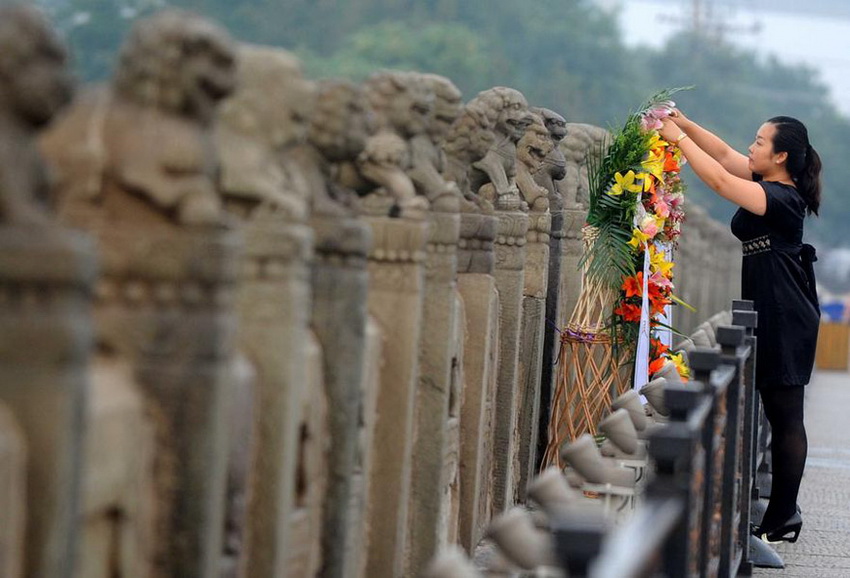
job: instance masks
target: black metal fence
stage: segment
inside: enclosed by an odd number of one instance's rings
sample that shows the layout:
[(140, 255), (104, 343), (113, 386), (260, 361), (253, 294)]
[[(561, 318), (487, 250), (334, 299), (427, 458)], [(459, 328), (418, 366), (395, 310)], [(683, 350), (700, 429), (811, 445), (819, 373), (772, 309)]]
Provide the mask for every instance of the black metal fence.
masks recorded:
[(563, 566), (572, 578), (707, 577), (749, 575), (752, 569), (749, 553), (751, 500), (759, 495), (754, 483), (759, 455), (759, 406), (755, 388), (756, 315), (750, 301), (734, 301), (733, 306), (733, 325), (718, 327), (716, 334), (719, 349), (698, 348), (688, 355), (693, 379), (686, 384), (668, 386), (664, 397), (670, 413), (669, 422), (651, 435), (648, 452), (655, 465), (655, 474), (647, 486), (642, 503), (628, 522), (609, 533), (603, 527), (580, 520), (555, 520), (553, 526), (557, 551)]

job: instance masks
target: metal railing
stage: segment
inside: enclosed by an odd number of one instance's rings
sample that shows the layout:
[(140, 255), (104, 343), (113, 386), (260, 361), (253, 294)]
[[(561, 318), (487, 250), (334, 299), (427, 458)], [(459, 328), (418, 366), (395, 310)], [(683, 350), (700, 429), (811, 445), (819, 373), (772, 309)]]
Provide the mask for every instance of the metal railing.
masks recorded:
[(750, 575), (752, 566), (749, 556), (751, 499), (759, 497), (753, 482), (760, 452), (758, 418), (759, 407), (755, 389), (755, 330), (757, 319), (751, 302), (737, 301), (733, 303), (733, 325), (718, 327), (716, 335), (719, 348), (698, 348), (689, 354), (693, 380), (685, 384), (669, 385), (665, 391), (665, 401), (670, 413), (669, 422), (654, 431), (649, 440), (649, 452), (656, 473), (646, 486), (643, 502), (629, 521), (609, 532), (602, 526), (582, 520), (554, 520), (552, 527), (559, 559), (571, 578), (708, 577)]

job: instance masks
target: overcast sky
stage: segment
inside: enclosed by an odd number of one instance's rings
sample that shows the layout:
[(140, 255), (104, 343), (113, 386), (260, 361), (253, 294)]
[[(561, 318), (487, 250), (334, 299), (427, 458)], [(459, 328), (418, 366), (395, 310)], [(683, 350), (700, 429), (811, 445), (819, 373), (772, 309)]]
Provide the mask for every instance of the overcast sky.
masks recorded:
[[(703, 6), (711, 9), (729, 28), (727, 39), (763, 54), (773, 53), (786, 63), (804, 63), (820, 71), (822, 79), (830, 88), (835, 104), (850, 117), (850, 3), (846, 0), (727, 0), (700, 0)], [(684, 20), (691, 14), (692, 0), (598, 0), (600, 4), (610, 7), (619, 6), (622, 22), (655, 22), (654, 26), (629, 27), (626, 36), (627, 43), (659, 45), (671, 34), (680, 29)]]

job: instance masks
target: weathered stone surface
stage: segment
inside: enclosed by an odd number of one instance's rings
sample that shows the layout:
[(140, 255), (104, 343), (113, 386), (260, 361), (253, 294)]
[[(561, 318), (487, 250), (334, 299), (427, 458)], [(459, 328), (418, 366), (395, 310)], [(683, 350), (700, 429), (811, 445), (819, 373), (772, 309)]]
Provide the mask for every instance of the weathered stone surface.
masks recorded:
[(541, 168), (534, 176), (536, 182), (547, 190), (550, 210), (549, 257), (547, 272), (544, 318), (544, 337), (540, 373), (540, 398), (539, 407), (540, 415), (537, 436), (538, 444), (536, 456), (542, 456), (545, 449), (552, 396), (554, 390), (555, 358), (560, 337), (560, 333), (556, 324), (560, 316), (561, 298), (560, 292), (561, 278), (561, 248), (564, 237), (564, 203), (558, 183), (566, 177), (566, 159), (560, 147), (560, 143), (567, 134), (566, 121), (562, 116), (548, 109), (534, 108), (534, 112), (542, 117), (553, 141), (557, 144), (546, 157)]
[(491, 466), (493, 442), (492, 432), (495, 408), (495, 399), (499, 360), (499, 296), (494, 279), (490, 274), (461, 274), (458, 279), (458, 290), (463, 300), (465, 316), (464, 339), (464, 385), (461, 405), (459, 474), (460, 481), (459, 543), (471, 553), (483, 535), (485, 527), (491, 516)]
[(314, 232), (316, 258), (312, 268), (313, 305), (311, 315), (311, 325), (322, 347), (325, 388), (329, 407), (334, 408), (329, 414), (330, 451), (328, 461), (330, 469), (324, 511), (322, 576), (348, 576), (356, 565), (348, 560), (360, 554), (350, 547), (358, 538), (347, 534), (354, 522), (349, 520), (349, 504), (355, 492), (354, 471), (364, 392), (364, 365), (367, 359), (366, 339), (368, 275), (366, 269), (366, 257), (372, 240), (368, 226), (352, 218), (357, 194), (336, 179), (336, 173), (347, 165), (353, 165), (364, 149), (371, 130), (368, 103), (362, 89), (348, 82), (328, 81), (319, 84), (307, 142), (286, 152), (285, 161), (290, 173), (297, 176), (296, 181), (306, 187), (312, 210), (309, 223)]
[(369, 318), (366, 325), (365, 336), (365, 352), (363, 357), (361, 387), (361, 406), (357, 432), (357, 442), (351, 486), (352, 490), (349, 521), (351, 530), (346, 534), (347, 543), (338, 547), (344, 547), (346, 564), (344, 576), (349, 577), (365, 577), (368, 548), (371, 534), (368, 524), (368, 512), (374, 457), (374, 435), (377, 418), (377, 401), (381, 390), (380, 373), (384, 337), (380, 326), (373, 318)]
[(154, 477), (154, 428), (146, 416), (142, 390), (133, 375), (133, 367), (127, 360), (100, 354), (92, 362), (92, 380), (87, 402), (82, 515), (81, 531), (83, 548), (78, 557), (76, 575), (94, 578), (109, 578), (115, 575), (143, 578), (151, 574), (153, 563), (152, 553), (154, 513), (151, 493)]
[[(520, 92), (506, 87), (495, 87), (480, 93), (464, 107), (464, 111), (452, 127), (444, 145), (448, 161), (447, 178), (457, 183), (462, 193), (467, 199), (475, 201), (479, 207), (496, 206), (504, 210), (516, 210), (520, 208), (520, 194), (515, 182), (516, 172), (516, 145), (534, 119), (528, 108), (525, 98)], [(480, 190), (486, 183), (490, 185), (487, 191)]]
[[(283, 160), (287, 149), (302, 144), (307, 137), (313, 86), (301, 79), (297, 61), (284, 51), (244, 46), (239, 51), (238, 89), (222, 104), (217, 138), (225, 206), (243, 233), (245, 245), (237, 307), (240, 320), (238, 339), (239, 350), (253, 364), (256, 377), (254, 386), (255, 454), (245, 493), (247, 503), (244, 562), (248, 576), (277, 576), (293, 565), (289, 533), (295, 525), (302, 531), (301, 544), (309, 553), (312, 516), (300, 514), (301, 523), (294, 523), (298, 459), (307, 402), (315, 388), (321, 393), (323, 385), (308, 382), (306, 365), (311, 304), (309, 266), (312, 257), (313, 231), (304, 224), (310, 200), (308, 187), (298, 187), (297, 175), (292, 175)], [(307, 571), (315, 557), (307, 554), (295, 565)], [(320, 483), (325, 472), (312, 472), (323, 492), (327, 484)]]
[(428, 218), (428, 235), (423, 292), (424, 298), (419, 356), (419, 376), (417, 385), (410, 501), (410, 531), (408, 535), (406, 576), (418, 573), (436, 553), (439, 545), (439, 520), (443, 513), (444, 469), (449, 431), (447, 426), (450, 418), (450, 400), (452, 396), (452, 370), (459, 362), (455, 335), (457, 314), (456, 299), (456, 246), (460, 230), (460, 222), (458, 213), (443, 213), (431, 212)]
[(41, 235), (30, 227), (2, 226), (0, 230), (0, 372), (0, 398), (14, 414), (23, 431), (30, 458), (27, 464), (26, 547), (25, 575), (60, 576), (73, 566), (77, 548), (76, 522), (79, 514), (83, 456), (83, 417), (89, 353), (92, 345), (90, 321), (87, 316), (95, 270), (94, 252), (89, 241), (80, 234), (55, 229), (48, 235)]
[(498, 212), (499, 228), (496, 244), (496, 267), (494, 276), (499, 294), (500, 352), (495, 403), (492, 482), (492, 507), (494, 513), (502, 512), (512, 501), (517, 482), (517, 476), (513, 466), (518, 428), (518, 404), (520, 400), (519, 375), (519, 358), (526, 240), (529, 222), (528, 214), (516, 212)]
[(399, 577), (404, 575), (404, 554), (408, 524), (416, 391), (418, 382), (419, 348), (423, 299), (424, 263), (426, 256), (427, 224), (400, 219), (368, 218), (368, 222), (372, 228), (374, 243), (369, 262), (370, 285), (369, 298), (369, 311), (380, 324), (385, 336), (383, 366), (381, 370), (381, 390), (378, 398), (373, 470), (369, 511), (370, 541), (366, 575)]
[(26, 499), (26, 448), (23, 432), (9, 409), (0, 402), (0, 507), (4, 513), (4, 523), (0, 528), (0, 573), (11, 578), (22, 578), (25, 547)]
[[(152, 551), (153, 576), (189, 575), (206, 577), (218, 574), (223, 530), (227, 450), (224, 440), (226, 391), (234, 385), (232, 367), (235, 342), (235, 306), (240, 244), (223, 224), (222, 201), (216, 184), (217, 160), (213, 152), (211, 127), (218, 102), (231, 91), (235, 81), (233, 47), (226, 33), (204, 19), (177, 11), (165, 11), (136, 23), (124, 46), (112, 85), (77, 102), (43, 140), (43, 148), (58, 172), (55, 194), (64, 222), (92, 232), (98, 241), (102, 273), (96, 292), (94, 315), (99, 348), (131, 363), (156, 439), (153, 468), (154, 524)], [(183, 51), (185, 45), (198, 46), (199, 50)]]
[(318, 343), (311, 335), (306, 344), (306, 358), (302, 360), (307, 368), (306, 377), (307, 389), (303, 397), (298, 426), (300, 437), (297, 452), (298, 462), (297, 466), (294, 509), (290, 522), (292, 526), (292, 543), (287, 552), (286, 575), (292, 578), (318, 575), (322, 565), (322, 528), (324, 504), (327, 490), (328, 470), (327, 458), (330, 440), (327, 429), (329, 408), (325, 394), (322, 372), (322, 353)]
[(31, 456), (26, 466), (27, 501), (9, 505), (9, 521), (0, 550), (21, 546), (22, 531), (26, 533), (26, 547), (0, 562), (0, 569), (20, 576), (63, 577), (74, 566), (78, 540), (75, 526), (79, 512), (82, 469), (82, 431), (87, 359), (92, 344), (90, 324), (86, 316), (94, 274), (93, 249), (84, 237), (58, 229), (44, 208), (49, 191), (47, 173), (35, 142), (37, 131), (48, 123), (71, 97), (71, 81), (65, 66), (66, 51), (40, 12), (28, 5), (0, 7), (0, 148), (0, 399), (19, 423), (24, 440), (16, 440), (14, 430), (8, 430), (5, 490), (20, 500), (24, 498), (20, 488), (23, 442)]

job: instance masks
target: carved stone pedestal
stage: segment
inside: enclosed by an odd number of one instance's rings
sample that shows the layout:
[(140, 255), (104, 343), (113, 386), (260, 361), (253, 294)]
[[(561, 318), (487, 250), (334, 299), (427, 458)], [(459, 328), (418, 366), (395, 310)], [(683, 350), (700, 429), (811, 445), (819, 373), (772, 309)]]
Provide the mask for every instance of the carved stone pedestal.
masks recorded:
[(412, 469), (407, 564), (405, 575), (417, 575), (438, 551), (440, 530), (439, 522), (443, 508), (444, 465), (452, 394), (452, 367), (461, 361), (457, 359), (456, 340), (457, 297), (456, 292), (457, 244), (460, 232), (460, 218), (458, 214), (433, 212), (428, 215), (428, 238), (424, 285), (424, 299), (419, 358), (419, 376), (416, 397), (415, 433)]
[(465, 212), (460, 214), (460, 238), (458, 243), (457, 262), (457, 269), (459, 273), (483, 273), (492, 274), (495, 266), (495, 258), (493, 249), (495, 240), (497, 235), (498, 221), (494, 215), (475, 212)]
[(83, 235), (62, 230), (57, 227), (39, 228), (4, 226), (0, 228), (0, 399), (13, 414), (23, 433), (29, 457), (26, 469), (26, 549), (23, 576), (43, 578), (64, 577), (74, 565), (79, 533), (77, 527), (80, 503), (82, 464), (83, 416), (87, 382), (87, 368), (92, 339), (89, 317), (90, 295), (95, 273), (95, 261), (91, 243)]
[(564, 215), (562, 206), (557, 206), (556, 210), (551, 210), (551, 230), (549, 238), (549, 263), (547, 277), (547, 290), (545, 304), (544, 336), (540, 376), (540, 415), (538, 423), (536, 460), (535, 467), (538, 465), (547, 444), (548, 425), (551, 414), (551, 407), (556, 370), (554, 365), (560, 341), (560, 328), (557, 324), (561, 316), (561, 255), (564, 238)]
[(190, 576), (209, 577), (218, 576), (224, 516), (227, 447), (226, 438), (227, 400), (234, 383), (234, 359), (236, 331), (236, 291), (240, 246), (234, 234), (219, 227), (180, 228), (163, 224), (158, 227), (135, 227), (127, 221), (119, 228), (71, 214), (68, 220), (92, 230), (99, 242), (102, 270), (96, 292), (95, 317), (98, 345), (113, 359), (131, 364), (132, 377), (141, 391), (145, 412), (155, 432), (152, 494), (154, 519), (152, 552), (154, 577)]
[(514, 456), (517, 449), (514, 442), (518, 424), (519, 382), (519, 364), (520, 336), (524, 282), (524, 269), (526, 258), (526, 237), (529, 225), (528, 215), (520, 212), (498, 212), (499, 221), (498, 234), (495, 247), (496, 263), (494, 274), (499, 295), (500, 309), (500, 350), (494, 428), (492, 484), (493, 492), (493, 514), (502, 512), (511, 502), (518, 479), (513, 467)]
[(368, 226), (351, 218), (327, 218), (314, 217), (310, 224), (314, 230), (316, 255), (312, 273), (313, 292), (312, 327), (323, 349), (323, 370), (328, 407), (330, 441), (328, 458), (329, 476), (324, 509), (323, 536), (323, 577), (351, 576), (352, 567), (357, 564), (351, 561), (361, 553), (353, 548), (358, 538), (350, 534), (354, 521), (349, 516), (362, 516), (362, 508), (353, 514), (348, 505), (357, 493), (354, 474), (358, 446), (359, 422), (363, 400), (363, 375), (367, 349), (366, 335), (368, 286), (367, 257), (371, 236)]
[(312, 235), (309, 227), (267, 218), (245, 223), (242, 229), (245, 246), (241, 269), (237, 305), (239, 317), (238, 349), (253, 367), (255, 378), (253, 401), (254, 458), (244, 499), (248, 500), (245, 535), (247, 547), (243, 557), (248, 576), (283, 576), (288, 566), (288, 553), (292, 547), (289, 537), (294, 501), (298, 499), (296, 484), (302, 419), (308, 385), (306, 363), (309, 332), (310, 290), (309, 263), (312, 251)]
[(383, 360), (380, 377), (381, 389), (377, 404), (377, 420), (374, 441), (374, 458), (370, 503), (370, 543), (367, 567), (367, 576), (404, 577), (404, 554), (408, 521), (416, 392), (418, 386), (420, 338), (422, 320), (424, 268), (427, 233), (427, 223), (387, 218), (367, 218), (373, 233), (374, 244), (369, 259), (370, 286), (369, 297), (369, 310), (381, 326), (385, 337)]
[(354, 472), (351, 480), (352, 492), (350, 507), (349, 527), (346, 545), (346, 560), (344, 576), (348, 578), (365, 578), (369, 540), (368, 509), (372, 478), (371, 477), (374, 454), (373, 450), (375, 427), (377, 416), (377, 401), (380, 391), (380, 371), (384, 339), (382, 331), (378, 323), (371, 317), (367, 320), (361, 394), (361, 421), (357, 437), (357, 450), (355, 454)]
[(517, 479), (514, 501), (524, 503), (526, 499), (526, 487), (535, 474), (537, 457), (538, 427), (540, 413), (544, 336), (546, 329), (546, 299), (549, 279), (548, 270), (550, 259), (549, 235), (551, 227), (551, 218), (549, 212), (529, 214), (530, 225), (527, 237), (519, 356), (518, 407), (517, 452), (515, 456)]
[(0, 528), (0, 575), (16, 578), (23, 578), (24, 539), (26, 511), (26, 450), (23, 432), (8, 407), (0, 402), (0, 508), (5, 514), (5, 522)]
[(459, 470), (460, 484), (459, 543), (471, 554), (480, 540), (491, 517), (491, 468), (497, 369), (499, 364), (499, 296), (493, 275), (478, 273), (465, 273), (458, 276), (458, 289), (463, 301), (465, 316), (464, 341), (464, 386), (461, 405)]

